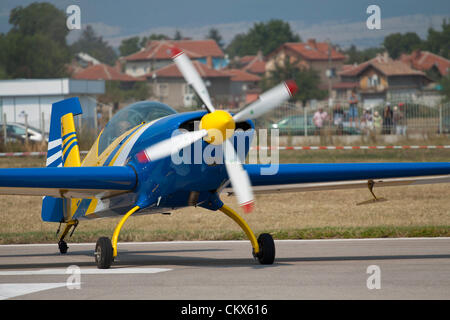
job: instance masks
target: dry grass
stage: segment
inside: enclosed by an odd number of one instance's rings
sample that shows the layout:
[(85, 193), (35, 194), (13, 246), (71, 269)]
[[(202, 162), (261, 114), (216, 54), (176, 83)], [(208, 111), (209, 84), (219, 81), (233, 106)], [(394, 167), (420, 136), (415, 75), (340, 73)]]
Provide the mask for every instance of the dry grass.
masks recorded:
[[(363, 189), (351, 190), (277, 194), (257, 196), (255, 212), (243, 216), (256, 233), (267, 231), (275, 233), (279, 238), (318, 237), (343, 237), (350, 231), (349, 236), (392, 236), (429, 235), (424, 231), (432, 229), (431, 235), (450, 235), (450, 184), (437, 184), (425, 186), (393, 187), (375, 189), (377, 196), (388, 198), (390, 201), (356, 207), (356, 203), (372, 198), (368, 191)], [(159, 215), (136, 216), (128, 220), (121, 234), (120, 241), (133, 241), (217, 239), (227, 239), (246, 238), (238, 226), (222, 213), (209, 211), (205, 209), (191, 207), (172, 212), (171, 216)], [(0, 243), (49, 242), (56, 242), (57, 223), (45, 223), (40, 220), (41, 197), (0, 196)], [(94, 241), (100, 236), (111, 236), (118, 218), (81, 222), (71, 241)], [(319, 156), (314, 157), (309, 153), (302, 152), (289, 154), (287, 161), (299, 161), (298, 157), (307, 155), (310, 162), (344, 160), (371, 160), (369, 156), (363, 157), (352, 151), (340, 156), (334, 151), (316, 151)], [(450, 159), (450, 151), (439, 150), (437, 154), (432, 150), (408, 150), (403, 161), (416, 161), (423, 158), (423, 152), (432, 151), (426, 161), (438, 161), (442, 158)], [(0, 159), (0, 167), (10, 167), (42, 166), (43, 158)], [(233, 207), (237, 207), (234, 197), (223, 196), (224, 202)], [(371, 151), (382, 155), (379, 151)]]

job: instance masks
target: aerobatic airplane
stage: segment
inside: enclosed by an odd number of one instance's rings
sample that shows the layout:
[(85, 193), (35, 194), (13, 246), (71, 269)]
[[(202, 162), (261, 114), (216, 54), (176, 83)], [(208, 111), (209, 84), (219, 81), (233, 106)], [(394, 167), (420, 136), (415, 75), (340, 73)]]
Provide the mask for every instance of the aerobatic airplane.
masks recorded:
[[(271, 110), (290, 98), (298, 90), (294, 81), (287, 81), (262, 94), (259, 99), (234, 115), (222, 110), (215, 110), (203, 81), (184, 52), (172, 47), (172, 57), (186, 80), (193, 88), (204, 104), (207, 110), (179, 113), (163, 103), (146, 101), (135, 103), (117, 112), (102, 131), (86, 156), (81, 163), (74, 122), (74, 117), (83, 113), (77, 97), (54, 103), (52, 107), (46, 168), (16, 168), (0, 169), (0, 194), (35, 195), (44, 196), (42, 206), (42, 220), (65, 225), (64, 229), (58, 236), (59, 251), (63, 254), (67, 252), (66, 236), (76, 228), (80, 221), (108, 217), (122, 217), (111, 237), (99, 237), (95, 247), (95, 262), (99, 268), (109, 268), (117, 255), (117, 244), (120, 231), (125, 221), (133, 214), (163, 213), (188, 206), (198, 206), (211, 210), (220, 210), (235, 221), (243, 230), (251, 241), (253, 257), (262, 264), (273, 264), (275, 257), (275, 244), (270, 234), (260, 234), (258, 239), (241, 216), (221, 201), (220, 193), (224, 191), (235, 194), (244, 211), (251, 211), (255, 193), (286, 192), (368, 187), (376, 201), (372, 186), (407, 185), (444, 182), (450, 182), (450, 163), (355, 163), (333, 164), (279, 164), (277, 173), (270, 175), (260, 174), (265, 165), (255, 164), (242, 164), (242, 157), (237, 155), (236, 142), (244, 134), (245, 156), (250, 148), (250, 141), (255, 132), (252, 120)], [(191, 161), (173, 162), (173, 156), (182, 153), (195, 144), (200, 145), (201, 152), (212, 146), (222, 151), (222, 161)], [(195, 158), (195, 152), (188, 157)]]

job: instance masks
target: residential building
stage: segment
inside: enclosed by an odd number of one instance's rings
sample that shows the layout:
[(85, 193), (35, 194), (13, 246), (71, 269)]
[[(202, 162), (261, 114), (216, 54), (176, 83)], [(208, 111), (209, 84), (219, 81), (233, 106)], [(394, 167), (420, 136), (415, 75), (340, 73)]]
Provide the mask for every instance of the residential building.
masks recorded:
[(429, 85), (431, 81), (424, 72), (412, 69), (408, 64), (398, 60), (393, 60), (385, 54), (376, 57), (368, 61), (352, 67), (347, 66), (339, 73), (340, 82), (333, 85), (334, 98), (339, 100), (348, 98), (349, 92), (353, 89), (357, 89), (360, 96), (360, 100), (365, 107), (370, 107), (384, 103), (387, 100), (412, 100), (422, 94), (422, 90)]
[[(346, 56), (337, 50), (327, 42), (318, 42), (314, 39), (310, 39), (306, 42), (292, 43), (285, 43), (267, 56), (266, 60), (267, 60), (265, 68), (267, 74), (274, 70), (276, 64), (282, 65), (287, 57), (291, 63), (295, 63), (302, 68), (310, 68), (315, 70), (319, 73), (320, 79), (320, 87), (323, 89), (328, 89), (330, 84), (332, 85), (340, 80), (335, 76), (342, 67), (346, 58)], [(331, 74), (327, 74), (327, 70), (331, 69)]]
[(73, 79), (98, 80), (113, 81), (128, 82), (145, 81), (146, 79), (142, 77), (133, 77), (129, 75), (119, 72), (117, 68), (101, 63), (97, 63), (99, 64), (94, 64), (73, 74)]
[(184, 51), (190, 59), (208, 65), (209, 68), (215, 69), (219, 69), (223, 68), (227, 65), (227, 61), (223, 52), (214, 40), (162, 40), (158, 41), (150, 41), (146, 47), (135, 53), (122, 58), (125, 73), (134, 77), (142, 76), (148, 74), (153, 71), (160, 69), (172, 63), (171, 54), (171, 48), (175, 46)]
[(224, 69), (223, 72), (231, 76), (230, 81), (231, 81), (230, 88), (231, 104), (232, 108), (239, 108), (255, 100), (259, 96), (254, 93), (260, 93), (260, 90), (258, 86), (261, 79), (261, 77), (239, 69)]
[(438, 78), (448, 76), (450, 69), (450, 60), (435, 54), (427, 51), (416, 50), (409, 54), (402, 54), (400, 58), (401, 61), (408, 64), (412, 68), (426, 72), (430, 76)]
[[(190, 107), (199, 105), (200, 101), (196, 100), (194, 91), (186, 81), (176, 65), (172, 63), (145, 75), (152, 89), (153, 95), (157, 100), (176, 108), (183, 107)], [(193, 64), (199, 74), (202, 78), (206, 85), (212, 101), (216, 107), (220, 108), (220, 105), (229, 105), (230, 101), (230, 75), (220, 70), (216, 70), (213, 68), (194, 59)]]

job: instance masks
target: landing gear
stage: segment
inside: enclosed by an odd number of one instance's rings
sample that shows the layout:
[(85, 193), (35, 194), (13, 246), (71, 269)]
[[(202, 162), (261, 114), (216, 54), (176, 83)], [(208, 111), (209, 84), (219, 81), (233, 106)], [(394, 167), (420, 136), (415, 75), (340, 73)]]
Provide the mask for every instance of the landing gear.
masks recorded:
[[(58, 244), (59, 250), (61, 254), (66, 254), (68, 250), (68, 248), (67, 244), (64, 240), (71, 228), (73, 228), (71, 233), (70, 234), (70, 238), (78, 225), (78, 220), (71, 220), (69, 221), (68, 221), (65, 227), (63, 232), (59, 238)], [(58, 234), (60, 230), (60, 226), (57, 231), (57, 235)], [(60, 225), (61, 227), (61, 222)]]
[(95, 251), (94, 256), (95, 254), (95, 261), (99, 269), (108, 269), (111, 265), (114, 259), (113, 254), (113, 249), (112, 244), (110, 239), (106, 237), (100, 237), (97, 242), (96, 244)]
[(275, 257), (275, 244), (273, 239), (271, 235), (266, 233), (263, 233), (258, 237), (259, 251), (255, 256), (261, 264), (267, 265), (268, 264), (273, 264)]
[(118, 237), (121, 229), (126, 220), (135, 212), (139, 210), (139, 206), (135, 206), (124, 215), (116, 227), (111, 241), (108, 237), (100, 237), (96, 243), (95, 252), (95, 261), (99, 269), (108, 269), (111, 265), (117, 255), (117, 247)]
[(234, 210), (224, 204), (219, 210), (221, 211), (234, 220), (242, 229), (245, 232), (251, 243), (253, 248), (253, 256), (262, 264), (273, 264), (275, 257), (275, 246), (274, 241), (271, 235), (266, 233), (261, 234), (257, 239), (252, 231), (247, 224)]
[(68, 250), (68, 248), (67, 244), (64, 240), (60, 240), (58, 243), (59, 250), (61, 254), (66, 254)]

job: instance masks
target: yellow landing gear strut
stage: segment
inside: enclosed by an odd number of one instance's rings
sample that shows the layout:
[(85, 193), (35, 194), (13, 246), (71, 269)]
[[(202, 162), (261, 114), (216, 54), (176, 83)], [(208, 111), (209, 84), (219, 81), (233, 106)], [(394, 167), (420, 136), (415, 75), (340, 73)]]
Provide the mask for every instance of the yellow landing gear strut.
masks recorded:
[(117, 255), (117, 245), (119, 234), (123, 225), (128, 218), (140, 208), (139, 206), (135, 206), (124, 215), (116, 227), (113, 234), (112, 241), (106, 237), (100, 237), (96, 243), (95, 254), (95, 259), (98, 269), (105, 269), (109, 268)]
[(243, 218), (238, 215), (233, 209), (224, 204), (219, 210), (235, 221), (241, 228), (245, 233), (249, 239), (253, 248), (253, 256), (262, 264), (273, 264), (275, 257), (275, 247), (273, 239), (271, 235), (266, 233), (261, 234), (257, 239), (252, 231), (248, 225)]
[[(64, 229), (62, 234), (60, 235), (58, 243), (58, 246), (61, 254), (66, 254), (68, 250), (68, 248), (67, 244), (64, 240), (67, 235), (72, 227), (73, 227), (73, 229), (71, 235), (72, 235), (78, 224), (78, 220), (71, 220), (69, 221), (68, 221)], [(59, 232), (59, 227), (57, 233), (58, 234)]]

